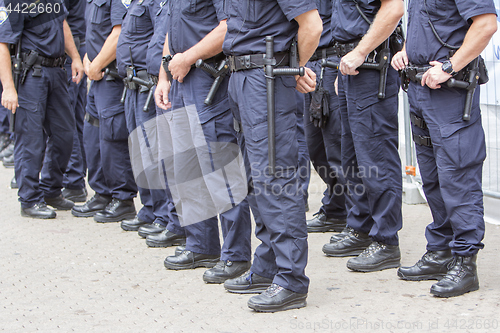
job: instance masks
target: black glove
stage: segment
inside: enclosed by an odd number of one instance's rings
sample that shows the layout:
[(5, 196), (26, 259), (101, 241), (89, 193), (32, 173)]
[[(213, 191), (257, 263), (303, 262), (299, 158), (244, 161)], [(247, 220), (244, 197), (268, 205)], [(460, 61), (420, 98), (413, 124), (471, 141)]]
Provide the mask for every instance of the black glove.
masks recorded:
[(317, 85), (316, 90), (312, 94), (310, 106), (309, 110), (310, 114), (310, 120), (316, 127), (323, 128), (325, 127), (328, 120), (329, 114), (329, 99), (330, 95), (328, 91), (324, 89), (322, 85)]

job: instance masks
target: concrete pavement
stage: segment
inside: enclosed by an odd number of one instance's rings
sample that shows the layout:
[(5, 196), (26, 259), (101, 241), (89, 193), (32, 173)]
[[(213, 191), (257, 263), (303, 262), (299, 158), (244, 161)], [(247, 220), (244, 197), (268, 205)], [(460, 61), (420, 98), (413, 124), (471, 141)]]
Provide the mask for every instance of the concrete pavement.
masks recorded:
[[(322, 244), (328, 242), (330, 234), (310, 234), (308, 274), (311, 282), (307, 308), (271, 314), (255, 313), (245, 305), (250, 295), (236, 295), (225, 292), (221, 285), (207, 285), (201, 279), (204, 269), (181, 271), (167, 271), (163, 265), (164, 257), (174, 254), (174, 248), (162, 249), (149, 249), (136, 232), (123, 232), (117, 223), (99, 224), (88, 218), (75, 218), (68, 212), (58, 212), (56, 220), (38, 220), (20, 217), (16, 191), (8, 188), (14, 170), (0, 167), (1, 230), (0, 235), (0, 331), (8, 332), (363, 332), (500, 332), (500, 305), (499, 252), (500, 226), (486, 225), (485, 249), (481, 251), (478, 258), (480, 290), (460, 297), (445, 299), (435, 298), (428, 293), (433, 281), (409, 282), (398, 280), (395, 269), (372, 273), (352, 273), (344, 266), (348, 258), (326, 258), (321, 251)], [(424, 227), (432, 219), (427, 205), (403, 205), (404, 225), (400, 235), (403, 265), (413, 265), (425, 251)], [(315, 175), (311, 181), (308, 219), (318, 209), (323, 185)], [(258, 242), (254, 237), (251, 244), (256, 247)]]

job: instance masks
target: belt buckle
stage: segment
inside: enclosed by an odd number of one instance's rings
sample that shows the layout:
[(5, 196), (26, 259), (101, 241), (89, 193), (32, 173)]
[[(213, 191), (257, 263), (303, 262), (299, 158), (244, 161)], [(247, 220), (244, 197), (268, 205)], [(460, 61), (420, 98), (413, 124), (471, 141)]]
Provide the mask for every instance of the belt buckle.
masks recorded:
[(231, 72), (234, 72), (236, 70), (235, 63), (235, 57), (233, 56), (231, 56), (227, 59), (229, 59), (229, 67)]

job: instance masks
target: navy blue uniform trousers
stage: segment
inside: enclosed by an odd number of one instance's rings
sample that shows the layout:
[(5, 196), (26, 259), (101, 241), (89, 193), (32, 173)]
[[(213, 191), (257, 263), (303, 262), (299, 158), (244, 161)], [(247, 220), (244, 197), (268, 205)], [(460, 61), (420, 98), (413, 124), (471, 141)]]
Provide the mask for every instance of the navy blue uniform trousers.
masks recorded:
[[(221, 254), (221, 260), (244, 261), (251, 261), (251, 245), (250, 241), (251, 231), (251, 221), (248, 201), (245, 199), (233, 208), (219, 215), (224, 243), (221, 250), (220, 245), (217, 216), (197, 223), (184, 226), (187, 235), (186, 249), (194, 252), (208, 254)], [(198, 113), (205, 138), (207, 143), (218, 142), (230, 142), (237, 143), (237, 138), (234, 128), (233, 118), (227, 100), (227, 93), (228, 78), (224, 80), (219, 88), (212, 105), (208, 108), (202, 104), (213, 82), (213, 78), (200, 69), (192, 69), (184, 79), (184, 83), (173, 82), (170, 95), (173, 110), (189, 106), (194, 104)]]
[[(72, 82), (71, 58), (67, 56), (65, 67), (67, 75), (67, 80), (70, 104), (70, 109), (66, 111), (74, 114), (75, 120), (75, 128), (73, 142), (73, 148), (63, 180), (63, 187), (71, 189), (81, 189), (85, 187), (86, 165), (83, 144), (83, 125), (85, 113), (85, 108), (87, 96), (87, 78), (85, 75), (79, 84)], [(47, 181), (50, 177), (47, 168), (44, 166), (41, 173), (41, 186), (50, 188), (50, 183)], [(85, 44), (78, 50), (82, 59), (86, 52)]]
[(91, 188), (98, 194), (110, 196), (122, 200), (133, 199), (137, 194), (137, 189), (131, 167), (128, 146), (128, 133), (123, 105), (120, 101), (124, 86), (122, 80), (107, 81), (105, 76), (101, 81), (92, 81), (87, 98), (86, 112), (93, 117), (99, 119), (99, 127), (92, 125), (86, 121), (84, 125), (84, 146), (88, 169), (88, 181)]
[[(148, 91), (142, 92), (138, 90), (132, 90), (128, 89), (125, 101), (125, 112), (129, 134), (136, 129), (141, 130), (145, 133), (147, 132), (151, 134), (151, 131), (155, 132), (156, 124), (156, 108), (152, 100), (146, 113), (143, 109), (147, 99)], [(140, 220), (151, 223), (154, 222), (167, 226), (171, 220), (167, 198), (165, 190), (161, 189), (156, 189), (156, 184), (152, 183), (148, 183), (147, 186), (138, 186), (141, 202), (143, 206), (140, 210), (137, 215)], [(151, 153), (147, 151), (140, 151), (147, 156)], [(147, 123), (148, 129), (144, 128)], [(151, 182), (148, 178), (146, 182)], [(158, 153), (156, 148), (155, 153)]]
[[(305, 94), (305, 133), (310, 159), (315, 169), (327, 186), (322, 199), (322, 204), (320, 211), (328, 217), (342, 219), (346, 217), (345, 198), (345, 182), (343, 178), (341, 160), (341, 130), (342, 130), (338, 98), (334, 90), (334, 83), (337, 77), (337, 70), (329, 68), (325, 68), (323, 80), (323, 87), (328, 90), (330, 94), (329, 105), (329, 118), (324, 128), (317, 128), (310, 119), (310, 106), (312, 93)], [(315, 72), (319, 81), (321, 70), (321, 61), (317, 61), (309, 62), (306, 66)], [(327, 59), (330, 61), (338, 62), (338, 58), (331, 58)]]
[(309, 280), (305, 274), (308, 253), (307, 232), (303, 198), (297, 171), (298, 166), (297, 111), (296, 98), (292, 98), (295, 94), (296, 81), (293, 77), (279, 77), (275, 78), (276, 112), (276, 172), (274, 176), (269, 175), (266, 80), (262, 69), (254, 69), (232, 73), (230, 78), (229, 95), (234, 117), (242, 124), (242, 135), (239, 142), (248, 161), (247, 172), (251, 189), (249, 200), (256, 223), (255, 232), (257, 237), (262, 242), (256, 249), (251, 270), (257, 274), (272, 279), (277, 284), (289, 290), (300, 293), (307, 293)]
[[(18, 89), (19, 107), (16, 112), (15, 133), (16, 137), (15, 152), (15, 172), (19, 189), (18, 193), (22, 208), (27, 208), (39, 202), (43, 201), (43, 197), (55, 197), (61, 194), (63, 178), (71, 153), (73, 140), (73, 134), (75, 126), (74, 116), (70, 111), (70, 104), (66, 71), (61, 68), (54, 68), (42, 67), (41, 77), (32, 77), (33, 70), (28, 72), (25, 82)], [(50, 176), (46, 179), (49, 186), (41, 186), (39, 179), (46, 148), (47, 154), (44, 167)]]
[(451, 248), (453, 253), (462, 256), (472, 256), (483, 248), (482, 240), (485, 232), (482, 185), (482, 167), (486, 154), (484, 132), (482, 126), (479, 105), (479, 86), (474, 95), (470, 121), (462, 120), (466, 91), (457, 89), (449, 88), (444, 85), (439, 89), (434, 90), (411, 83), (408, 92), (411, 113), (425, 120), (427, 128), (423, 129), (412, 125), (413, 134), (431, 137), (432, 147), (424, 146), (416, 144), (417, 156), (425, 194), (434, 220), (426, 227), (427, 249), (431, 251), (445, 250)]
[(398, 100), (399, 80), (397, 72), (391, 68), (387, 74), (386, 99), (378, 99), (379, 71), (373, 70), (359, 70), (359, 74), (354, 76), (339, 75), (339, 102), (342, 124), (342, 166), (347, 189), (346, 201), (347, 215), (347, 225), (360, 232), (368, 233), (374, 241), (390, 245), (398, 245), (398, 239), (397, 232), (402, 228), (402, 174), (401, 163), (398, 151)]

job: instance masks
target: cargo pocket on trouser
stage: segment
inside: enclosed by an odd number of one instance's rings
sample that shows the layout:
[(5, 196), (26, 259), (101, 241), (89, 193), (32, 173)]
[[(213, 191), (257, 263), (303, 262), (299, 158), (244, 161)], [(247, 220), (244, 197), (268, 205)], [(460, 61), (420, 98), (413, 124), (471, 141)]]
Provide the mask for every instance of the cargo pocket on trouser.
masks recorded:
[(101, 139), (108, 141), (122, 141), (127, 140), (128, 136), (128, 132), (127, 127), (125, 113), (122, 106), (120, 104), (119, 106), (107, 108), (102, 111), (100, 117), (100, 121)]
[(441, 142), (432, 141), (436, 148), (437, 155), (436, 162), (439, 168), (452, 169), (464, 169), (482, 163), (486, 157), (485, 139), (480, 117), (475, 122), (459, 121), (454, 123), (444, 124), (440, 127)]

